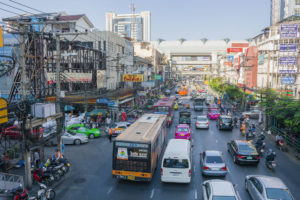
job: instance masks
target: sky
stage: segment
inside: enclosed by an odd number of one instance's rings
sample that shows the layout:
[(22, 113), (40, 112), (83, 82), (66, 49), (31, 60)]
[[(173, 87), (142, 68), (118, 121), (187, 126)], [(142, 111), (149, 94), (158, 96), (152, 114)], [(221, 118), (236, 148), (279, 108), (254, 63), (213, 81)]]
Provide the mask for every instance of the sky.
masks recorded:
[[(54, 12), (65, 11), (69, 14), (85, 14), (89, 18), (96, 28), (101, 30), (105, 30), (105, 12), (113, 12), (122, 14), (127, 13), (131, 13), (130, 8), (131, 1), (135, 4), (137, 13), (148, 9), (151, 13), (151, 40), (156, 40), (159, 38), (166, 40), (177, 40), (180, 38), (184, 38), (188, 40), (198, 40), (202, 38), (213, 40), (228, 38), (232, 40), (241, 40), (251, 38), (261, 33), (261, 30), (270, 25), (270, 0), (83, 0), (13, 0), (45, 12)], [(10, 5), (36, 13), (36, 11), (23, 7), (8, 0), (0, 0), (0, 2), (6, 3)], [(0, 18), (12, 16), (13, 14), (0, 10)], [(0, 8), (2, 8), (19, 13), (23, 12), (0, 4)]]

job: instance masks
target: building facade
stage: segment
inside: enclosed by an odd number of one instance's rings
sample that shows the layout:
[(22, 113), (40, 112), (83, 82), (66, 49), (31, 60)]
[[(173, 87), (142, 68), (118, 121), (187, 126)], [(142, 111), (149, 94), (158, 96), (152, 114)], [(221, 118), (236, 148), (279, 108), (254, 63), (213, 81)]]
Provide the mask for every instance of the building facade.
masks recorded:
[(288, 17), (296, 15), (299, 16), (300, 14), (300, 0), (271, 0), (271, 16), (270, 25), (274, 25), (279, 22)]
[(122, 14), (110, 13), (106, 13), (106, 30), (109, 31), (116, 33), (121, 36), (123, 36), (131, 38), (135, 41), (150, 41), (151, 39), (151, 18), (150, 11), (142, 11), (141, 13), (137, 14)]

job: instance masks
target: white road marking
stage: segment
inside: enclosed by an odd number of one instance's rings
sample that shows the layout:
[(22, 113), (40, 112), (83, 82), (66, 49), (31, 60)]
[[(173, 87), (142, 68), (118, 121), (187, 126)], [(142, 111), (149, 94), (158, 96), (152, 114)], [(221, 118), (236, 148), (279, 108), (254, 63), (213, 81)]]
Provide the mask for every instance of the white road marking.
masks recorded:
[(240, 200), (241, 198), (239, 192), (237, 190), (237, 195)]
[(152, 199), (154, 195), (154, 187), (151, 192), (150, 199)]
[(227, 168), (228, 173), (230, 173), (229, 167), (226, 166)]
[(196, 191), (195, 189), (195, 199), (198, 199), (197, 189)]
[(110, 188), (109, 189), (107, 193), (108, 194), (110, 194), (113, 188), (112, 187)]

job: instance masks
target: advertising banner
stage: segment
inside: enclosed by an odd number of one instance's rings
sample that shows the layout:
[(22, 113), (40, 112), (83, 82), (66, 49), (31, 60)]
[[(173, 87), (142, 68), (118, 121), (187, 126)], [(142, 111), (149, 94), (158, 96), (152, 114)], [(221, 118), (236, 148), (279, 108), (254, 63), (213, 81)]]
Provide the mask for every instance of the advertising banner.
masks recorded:
[(161, 75), (154, 75), (154, 79), (156, 80), (160, 80), (161, 79)]
[(227, 60), (228, 62), (232, 62), (233, 64), (234, 60), (234, 56), (230, 55), (227, 55)]
[(279, 73), (282, 74), (295, 74), (296, 72), (296, 70), (279, 70)]
[(3, 47), (3, 34), (2, 27), (0, 27), (0, 47)]
[(141, 86), (146, 87), (155, 87), (155, 81), (146, 81), (148, 82), (143, 82), (142, 81)]
[(122, 77), (122, 81), (125, 82), (143, 82), (143, 74), (123, 74)]
[(294, 84), (295, 82), (295, 77), (291, 76), (284, 76), (286, 77), (281, 77), (281, 84), (284, 85)]
[(227, 66), (232, 66), (232, 62), (224, 62), (224, 65)]
[[(61, 82), (76, 83), (88, 82), (92, 82), (92, 73), (63, 73), (63, 78), (61, 78)], [(47, 73), (46, 77), (49, 85), (55, 83), (56, 81), (56, 73)]]
[(258, 63), (259, 65), (263, 65), (264, 63), (264, 54), (262, 54), (258, 56)]
[(249, 47), (249, 43), (233, 43), (232, 42), (231, 47)]
[(280, 44), (280, 51), (283, 52), (296, 52), (297, 46), (296, 44)]
[(280, 57), (279, 62), (280, 65), (296, 65), (296, 57)]
[(96, 100), (96, 103), (103, 104), (108, 104), (110, 102), (110, 98), (100, 98)]
[(104, 70), (97, 70), (97, 86), (98, 90), (100, 88), (105, 88), (106, 86), (106, 71)]
[(243, 48), (227, 48), (227, 52), (230, 53), (230, 52), (234, 53), (243, 52)]
[(280, 28), (280, 38), (283, 39), (293, 39), (297, 38), (298, 29), (298, 25), (296, 24), (282, 24)]

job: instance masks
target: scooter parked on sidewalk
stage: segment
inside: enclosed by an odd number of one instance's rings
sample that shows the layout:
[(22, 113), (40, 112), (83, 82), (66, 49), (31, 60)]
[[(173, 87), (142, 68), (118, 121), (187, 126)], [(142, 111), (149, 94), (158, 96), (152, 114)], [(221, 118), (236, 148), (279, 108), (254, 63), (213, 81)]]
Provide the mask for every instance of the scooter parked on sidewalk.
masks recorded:
[(55, 178), (54, 177), (51, 173), (47, 172), (48, 173), (44, 172), (44, 171), (42, 167), (38, 169), (36, 169), (34, 170), (33, 175), (34, 180), (40, 183), (42, 183), (48, 186), (51, 186), (54, 182)]
[(39, 184), (40, 188), (37, 193), (37, 196), (31, 197), (29, 196), (28, 191), (27, 189), (23, 189), (23, 188), (21, 185), (18, 187), (11, 190), (10, 192), (13, 195), (12, 200), (52, 200), (55, 198), (56, 194), (54, 190), (50, 188), (47, 188), (47, 186), (43, 184)]

